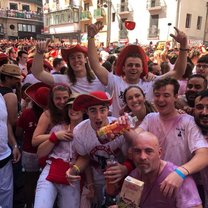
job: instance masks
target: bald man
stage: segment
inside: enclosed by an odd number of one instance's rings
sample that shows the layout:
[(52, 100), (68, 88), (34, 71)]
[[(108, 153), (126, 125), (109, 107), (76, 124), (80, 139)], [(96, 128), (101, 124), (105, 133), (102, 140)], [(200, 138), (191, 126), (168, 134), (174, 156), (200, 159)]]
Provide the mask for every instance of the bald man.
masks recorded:
[[(142, 193), (140, 205), (141, 208), (191, 208), (202, 208), (201, 201), (195, 184), (193, 180), (190, 176), (186, 177), (174, 164), (160, 159), (162, 151), (159, 145), (158, 138), (150, 132), (144, 131), (139, 134), (135, 132), (131, 135), (132, 137), (131, 154), (136, 167), (129, 175), (133, 177), (144, 182), (144, 189)], [(182, 173), (181, 177), (184, 177), (184, 181), (181, 187), (175, 193), (174, 197), (170, 198), (165, 198), (160, 189), (160, 184), (172, 171), (176, 171), (180, 174)]]

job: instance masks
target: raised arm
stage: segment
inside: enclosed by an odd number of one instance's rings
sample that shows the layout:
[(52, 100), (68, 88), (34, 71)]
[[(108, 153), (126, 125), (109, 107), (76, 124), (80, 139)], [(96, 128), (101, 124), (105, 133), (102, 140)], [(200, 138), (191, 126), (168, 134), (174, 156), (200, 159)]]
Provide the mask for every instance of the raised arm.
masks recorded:
[(185, 72), (187, 64), (187, 60), (188, 44), (187, 38), (186, 34), (178, 29), (179, 28), (174, 27), (174, 28), (176, 31), (176, 35), (171, 34), (170, 36), (174, 38), (174, 40), (178, 42), (180, 45), (179, 53), (178, 57), (174, 66), (174, 69), (170, 71), (163, 75), (163, 77), (172, 77), (176, 79), (181, 79), (183, 75)]
[(103, 26), (101, 22), (97, 22), (94, 24), (92, 24), (88, 26), (88, 54), (90, 65), (92, 69), (102, 84), (106, 86), (107, 84), (108, 86), (108, 73), (109, 73), (106, 68), (100, 65), (98, 57), (97, 50), (95, 44), (95, 42), (94, 38), (97, 33), (103, 28)]
[(31, 71), (34, 76), (39, 80), (45, 83), (50, 85), (54, 84), (54, 79), (52, 75), (48, 72), (44, 70), (44, 54), (47, 50), (49, 42), (49, 40), (45, 41), (41, 41), (37, 42), (36, 48), (36, 52), (35, 56), (33, 60)]

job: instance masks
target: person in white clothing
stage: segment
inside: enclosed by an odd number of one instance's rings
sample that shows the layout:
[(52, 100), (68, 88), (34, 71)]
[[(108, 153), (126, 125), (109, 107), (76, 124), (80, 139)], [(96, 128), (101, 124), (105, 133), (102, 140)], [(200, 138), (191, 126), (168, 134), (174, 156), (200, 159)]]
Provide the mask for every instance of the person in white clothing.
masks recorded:
[(55, 83), (64, 83), (69, 85), (72, 92), (81, 93), (88, 93), (96, 90), (105, 91), (105, 88), (100, 82), (94, 74), (90, 67), (88, 63), (87, 58), (88, 53), (87, 48), (79, 45), (69, 47), (65, 49), (61, 49), (61, 54), (68, 67), (67, 75), (59, 74), (51, 74), (43, 70), (43, 63), (44, 51), (46, 53), (49, 42), (47, 41), (42, 41), (37, 44), (37, 52), (34, 58), (32, 68), (31, 70), (34, 76), (39, 80), (47, 84), (51, 85)]
[[(49, 155), (46, 165), (42, 172), (38, 181), (34, 207), (40, 208), (38, 207), (52, 208), (56, 198), (58, 195), (58, 204), (60, 208), (66, 207), (66, 204), (70, 204), (70, 208), (79, 208), (80, 200), (80, 183), (78, 182), (72, 186), (68, 182), (65, 176), (65, 173), (68, 168), (74, 164), (78, 156), (75, 150), (73, 136), (72, 132), (75, 126), (80, 123), (83, 119), (83, 112), (79, 111), (73, 111), (72, 106), (73, 101), (77, 95), (71, 95), (66, 105), (68, 112), (69, 119), (68, 118), (64, 123), (56, 125), (52, 128), (50, 132), (51, 134), (48, 140), (39, 145), (37, 154), (40, 158)], [(45, 204), (45, 200), (47, 200), (47, 204)], [(69, 121), (70, 119), (70, 123), (68, 124)]]
[[(13, 163), (17, 163), (20, 159), (21, 155), (14, 137), (10, 123), (8, 121), (8, 115), (7, 111), (6, 104), (2, 95), (0, 93), (0, 109), (1, 107), (0, 116), (0, 179), (1, 177), (0, 184), (0, 207), (5, 208), (9, 208), (13, 207), (13, 178), (12, 159), (11, 161), (13, 155)], [(12, 148), (12, 152), (10, 146), (9, 148), (9, 144)]]
[(92, 68), (96, 75), (103, 85), (107, 86), (110, 93), (114, 92), (113, 102), (113, 106), (112, 115), (118, 118), (119, 112), (124, 106), (123, 99), (123, 94), (125, 89), (130, 86), (135, 85), (139, 86), (144, 91), (146, 99), (151, 102), (153, 98), (152, 85), (156, 79), (167, 77), (173, 77), (177, 79), (181, 78), (185, 71), (187, 62), (187, 53), (188, 49), (187, 36), (182, 32), (176, 28), (177, 35), (170, 34), (176, 41), (180, 43), (180, 50), (178, 58), (173, 70), (170, 71), (163, 75), (159, 76), (153, 81), (147, 82), (142, 79), (148, 74), (147, 58), (143, 49), (138, 45), (129, 45), (124, 48), (120, 53), (117, 61), (116, 72), (117, 76), (110, 73), (103, 67), (99, 63), (97, 52), (94, 39), (95, 35), (103, 28), (102, 22), (97, 22), (88, 26), (88, 53), (90, 64)]
[[(92, 168), (93, 176), (93, 182), (95, 190), (96, 196), (94, 200), (94, 207), (99, 207), (103, 204), (104, 198), (105, 177), (104, 173), (106, 169), (107, 163), (107, 159), (113, 156), (117, 159), (119, 163), (111, 169), (111, 174), (113, 175), (113, 179), (112, 183), (117, 183), (121, 179), (128, 174), (126, 166), (122, 164), (123, 160), (121, 156), (122, 154), (125, 158), (127, 154), (125, 141), (123, 136), (119, 136), (114, 140), (107, 143), (102, 143), (97, 136), (96, 131), (117, 119), (113, 117), (108, 117), (109, 107), (112, 101), (112, 98), (108, 98), (104, 92), (99, 91), (95, 91), (89, 94), (84, 94), (77, 97), (74, 102), (73, 107), (74, 110), (85, 110), (90, 118), (82, 122), (77, 126), (75, 128), (73, 132), (74, 137), (74, 141), (76, 150), (80, 157), (75, 164), (78, 168), (81, 173), (89, 163), (89, 160)], [(72, 168), (67, 171), (67, 175), (70, 183), (72, 183), (80, 178), (80, 176), (76, 176), (77, 172), (76, 168)]]

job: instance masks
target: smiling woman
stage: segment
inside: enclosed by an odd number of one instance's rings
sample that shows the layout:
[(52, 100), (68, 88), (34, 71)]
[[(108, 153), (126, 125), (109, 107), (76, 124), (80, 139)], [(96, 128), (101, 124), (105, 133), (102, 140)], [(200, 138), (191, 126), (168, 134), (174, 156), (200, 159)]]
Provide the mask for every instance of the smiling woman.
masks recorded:
[(145, 100), (145, 96), (144, 93), (140, 87), (136, 86), (129, 86), (124, 92), (124, 96), (123, 94), (124, 99), (124, 103), (126, 103), (126, 105), (124, 109), (124, 112), (130, 112), (134, 115), (132, 116), (137, 116), (138, 120), (137, 122), (137, 126), (139, 125), (147, 114), (151, 112), (155, 112), (156, 110), (152, 104)]

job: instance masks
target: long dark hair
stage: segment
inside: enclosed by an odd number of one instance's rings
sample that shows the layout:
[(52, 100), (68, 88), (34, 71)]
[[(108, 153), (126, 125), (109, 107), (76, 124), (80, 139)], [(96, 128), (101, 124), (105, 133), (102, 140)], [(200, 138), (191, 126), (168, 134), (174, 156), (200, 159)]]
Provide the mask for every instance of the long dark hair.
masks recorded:
[[(144, 97), (145, 99), (145, 95), (143, 91), (140, 87), (136, 86), (129, 86), (129, 87), (125, 89), (123, 96), (123, 100), (126, 105), (124, 109), (125, 112), (131, 112), (131, 109), (128, 107), (126, 99), (126, 95), (129, 90), (133, 88), (139, 89)], [(156, 110), (154, 106), (149, 102), (148, 102), (146, 99), (144, 103), (146, 110), (146, 115), (152, 112), (155, 112)]]
[(52, 121), (53, 125), (59, 124), (65, 122), (67, 120), (68, 114), (67, 115), (65, 109), (61, 110), (56, 107), (53, 101), (54, 92), (57, 91), (67, 91), (69, 95), (70, 96), (72, 92), (68, 86), (61, 83), (62, 84), (57, 84), (53, 86), (49, 93), (49, 95), (48, 110), (49, 110), (51, 118), (51, 123)]
[[(87, 61), (85, 64), (87, 76), (87, 79), (89, 83), (92, 83), (95, 78), (96, 78), (91, 68), (90, 67), (90, 66), (86, 57), (85, 57)], [(69, 79), (72, 83), (74, 85), (75, 83), (76, 85), (77, 79), (71, 66), (69, 62), (69, 58), (67, 61), (68, 71), (67, 69), (67, 74)]]

